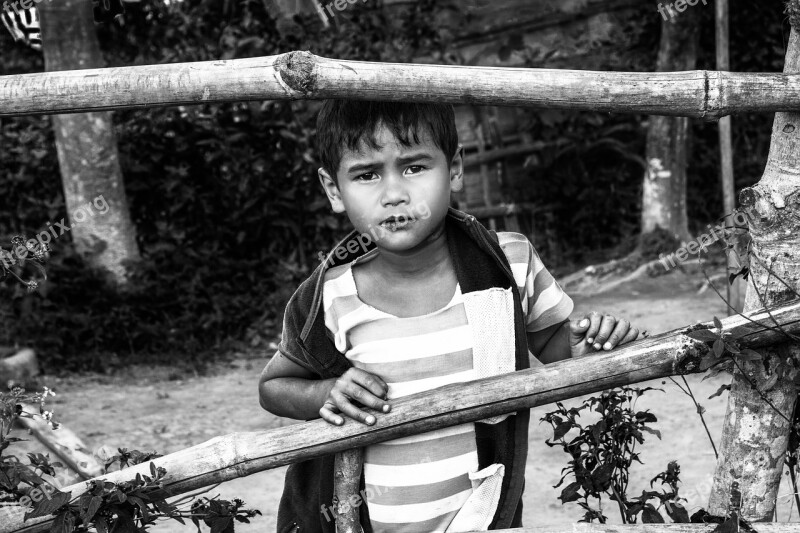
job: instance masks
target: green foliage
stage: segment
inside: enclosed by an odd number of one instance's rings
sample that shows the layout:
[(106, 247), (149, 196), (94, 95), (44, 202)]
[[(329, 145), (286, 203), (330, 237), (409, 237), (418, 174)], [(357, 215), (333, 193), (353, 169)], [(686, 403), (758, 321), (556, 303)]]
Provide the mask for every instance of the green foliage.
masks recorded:
[[(317, 182), (314, 121), (316, 101), (205, 104), (123, 111), (114, 114), (122, 168), (142, 259), (132, 272), (133, 290), (126, 294), (111, 293), (74, 252), (69, 233), (52, 242), (47, 282), (32, 296), (19, 284), (0, 283), (0, 344), (26, 343), (37, 349), (46, 368), (103, 370), (134, 362), (188, 363), (199, 366), (243, 344), (263, 349), (279, 330), (283, 308), (291, 293), (317, 264), (317, 252), (328, 249), (347, 228), (345, 219), (333, 216)], [(409, 61), (421, 57), (432, 63), (466, 63), (451, 43), (468, 19), (457, 4), (427, 0), (387, 8), (378, 0), (352, 5), (323, 26), (317, 13), (283, 19), (267, 12), (263, 1), (187, 0), (169, 3), (149, 0), (125, 4), (124, 25), (110, 21), (96, 26), (108, 66), (201, 61), (273, 55), (291, 50), (308, 50), (327, 57), (381, 61)], [(604, 259), (608, 250), (638, 234), (644, 147), (644, 116), (544, 110), (526, 112), (525, 130), (533, 139), (560, 143), (529, 162), (530, 185), (508, 193), (516, 199), (549, 207), (552, 238), (536, 244), (543, 256), (563, 258), (555, 270)], [(32, 235), (66, 216), (50, 117), (0, 118), (0, 199), (0, 243), (8, 243), (15, 234)], [(737, 0), (732, 4), (731, 53), (734, 70), (781, 70), (786, 32), (780, 1), (756, 3)], [(638, 9), (613, 37), (616, 53), (604, 56), (605, 42), (580, 41), (589, 54), (585, 68), (613, 70), (653, 70), (660, 19), (649, 4)], [(689, 172), (689, 214), (699, 227), (720, 215), (716, 125), (696, 122)], [(733, 119), (737, 187), (754, 183), (763, 168), (769, 142), (770, 116), (750, 115)], [(41, 54), (13, 44), (8, 33), (0, 30), (0, 74), (35, 72), (43, 69)], [(554, 51), (525, 48), (521, 35), (512, 35), (494, 54), (520, 54), (528, 66), (539, 67), (554, 58)], [(713, 68), (713, 32), (703, 32), (699, 68)], [(707, 7), (683, 16), (703, 16), (703, 27), (712, 27), (713, 9)]]
[[(257, 510), (244, 509), (244, 502), (238, 498), (232, 501), (201, 498), (188, 503), (189, 509), (181, 509), (182, 499), (172, 503), (166, 502), (163, 492), (166, 470), (150, 462), (149, 467), (150, 475), (136, 474), (132, 480), (116, 483), (105, 481), (88, 481), (88, 490), (79, 496), (59, 490), (53, 483), (57, 468), (64, 468), (60, 462), (50, 463), (49, 454), (28, 453), (29, 464), (24, 464), (14, 455), (9, 455), (6, 451), (11, 445), (24, 439), (10, 436), (13, 423), (18, 418), (42, 418), (55, 430), (59, 427), (51, 412), (44, 409), (46, 398), (55, 394), (45, 386), (42, 393), (29, 393), (18, 386), (7, 392), (0, 392), (0, 503), (30, 506), (24, 516), (24, 520), (53, 515), (53, 522), (49, 533), (86, 533), (91, 530), (101, 533), (115, 532), (146, 533), (157, 519), (169, 518), (185, 524), (184, 518), (191, 518), (200, 533), (199, 521), (205, 522), (212, 533), (234, 533), (234, 522), (249, 523), (249, 519), (262, 514)], [(106, 461), (104, 472), (108, 473), (110, 467), (117, 463), (120, 470), (150, 461), (161, 456), (154, 452), (148, 453), (120, 448), (117, 454)], [(24, 404), (39, 404), (39, 414), (33, 414), (22, 409)], [(0, 512), (7, 508), (0, 506)]]
[[(279, 330), (284, 306), (297, 285), (316, 267), (318, 251), (329, 249), (347, 228), (343, 217), (334, 217), (318, 184), (314, 124), (319, 102), (279, 102), (263, 101), (121, 111), (114, 115), (121, 163), (142, 260), (131, 268), (132, 291), (120, 295), (104, 287), (101, 275), (89, 268), (73, 250), (69, 233), (52, 242), (48, 272), (50, 279), (37, 294), (27, 295), (21, 286), (0, 284), (0, 317), (4, 317), (0, 343), (24, 342), (36, 348), (47, 368), (105, 370), (129, 363), (188, 363), (200, 368), (224, 352), (241, 347), (243, 338), (249, 347), (264, 348)], [(424, 47), (427, 52), (446, 47), (448, 26), (434, 27), (440, 9), (430, 0), (409, 6), (399, 17), (376, 2), (355, 6), (323, 28), (317, 14), (274, 20), (262, 1), (230, 2), (187, 0), (173, 3), (149, 2), (126, 4), (125, 25), (98, 25), (98, 32), (109, 66), (226, 59), (271, 55), (301, 48), (332, 57), (404, 62)], [(49, 120), (42, 118), (0, 119), (4, 144), (13, 148), (0, 151), (0, 167), (9, 169), (0, 182), (0, 196), (17, 202), (13, 211), (0, 213), (0, 234), (40, 232), (47, 221), (59, 220), (65, 212)]]
[[(661, 438), (660, 432), (648, 425), (658, 420), (650, 411), (635, 411), (636, 400), (648, 390), (660, 390), (649, 387), (641, 388), (624, 387), (605, 391), (599, 396), (590, 397), (580, 406), (567, 409), (561, 402), (557, 403), (557, 410), (548, 413), (541, 419), (551, 424), (554, 432), (553, 438), (545, 443), (549, 446), (560, 446), (571, 457), (556, 488), (562, 485), (569, 476), (575, 479), (563, 488), (559, 498), (563, 503), (576, 502), (585, 511), (581, 521), (606, 523), (607, 517), (603, 514), (602, 503), (603, 496), (617, 503), (623, 523), (635, 523), (641, 513), (642, 523), (664, 523), (663, 518), (658, 509), (663, 506), (674, 522), (689, 522), (688, 514), (680, 503), (678, 488), (680, 468), (675, 461), (669, 463), (667, 470), (657, 475), (650, 484), (660, 480), (670, 490), (654, 491), (643, 491), (640, 497), (628, 498), (629, 469), (634, 461), (641, 462), (635, 450), (636, 444), (644, 444), (645, 432)], [(584, 425), (577, 420), (583, 411), (594, 412), (600, 417), (595, 423)], [(577, 428), (578, 434), (568, 441), (567, 434)], [(657, 500), (658, 508), (648, 501), (653, 499)], [(597, 509), (591, 504), (596, 500), (598, 504)]]

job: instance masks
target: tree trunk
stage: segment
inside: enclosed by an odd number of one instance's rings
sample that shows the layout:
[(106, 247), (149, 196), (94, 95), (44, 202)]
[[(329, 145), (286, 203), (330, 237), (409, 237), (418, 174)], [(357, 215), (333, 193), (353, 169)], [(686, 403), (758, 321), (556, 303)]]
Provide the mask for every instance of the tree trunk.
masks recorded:
[[(124, 289), (128, 283), (123, 261), (139, 259), (135, 236), (135, 228), (131, 220), (118, 158), (117, 143), (110, 112), (90, 112), (88, 113), (56, 115), (52, 117), (59, 163), (64, 190), (68, 223), (77, 252), (91, 265), (106, 272), (110, 281)], [(46, 71), (72, 70), (103, 67), (103, 61), (94, 26), (91, 0), (61, 0), (36, 4), (40, 14)]]
[[(754, 390), (740, 370), (734, 373), (723, 430), (721, 446), (709, 503), (709, 513), (722, 516), (728, 508), (731, 482), (738, 481), (742, 495), (741, 516), (754, 521), (772, 520), (785, 457), (793, 407), (797, 397), (796, 373), (790, 359), (800, 357), (800, 343), (785, 343), (760, 350), (765, 361), (742, 361), (737, 363), (759, 390)], [(787, 286), (800, 291), (800, 117), (800, 113), (776, 113), (773, 127), (770, 151), (764, 174), (758, 184), (741, 192), (739, 199), (747, 214), (752, 242), (749, 260), (750, 272), (745, 300), (745, 312), (791, 299), (795, 295)], [(800, 37), (794, 20), (786, 57), (784, 72), (800, 72)], [(791, 0), (795, 13), (800, 12), (800, 0)], [(762, 394), (774, 407), (769, 406)]]
[[(686, 171), (688, 159), (689, 118), (682, 117), (651, 116), (648, 124), (646, 155), (648, 166), (643, 182), (642, 234), (653, 232), (658, 226), (666, 230), (682, 241), (690, 241), (686, 204)], [(662, 21), (661, 38), (656, 67), (656, 71), (674, 71), (691, 70), (695, 68), (698, 44), (698, 16), (685, 16), (668, 18)]]

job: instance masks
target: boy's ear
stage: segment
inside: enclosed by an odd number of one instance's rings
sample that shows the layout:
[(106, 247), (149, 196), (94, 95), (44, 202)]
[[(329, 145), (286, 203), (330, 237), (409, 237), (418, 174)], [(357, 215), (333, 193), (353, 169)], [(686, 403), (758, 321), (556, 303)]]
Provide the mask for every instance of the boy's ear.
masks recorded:
[(451, 192), (457, 192), (463, 189), (463, 174), (464, 168), (462, 151), (463, 153), (462, 145), (458, 144), (456, 152), (453, 157), (450, 164), (450, 174)]
[(324, 168), (320, 167), (318, 170), (319, 180), (330, 202), (332, 209), (335, 213), (341, 213), (345, 212), (345, 209), (339, 189), (336, 183), (330, 175)]

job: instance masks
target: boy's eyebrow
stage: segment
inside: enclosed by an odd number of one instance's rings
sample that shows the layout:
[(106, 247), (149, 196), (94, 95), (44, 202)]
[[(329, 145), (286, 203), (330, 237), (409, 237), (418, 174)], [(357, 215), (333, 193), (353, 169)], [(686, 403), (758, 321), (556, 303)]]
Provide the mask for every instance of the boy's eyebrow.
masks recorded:
[[(403, 165), (417, 161), (430, 161), (435, 158), (427, 152), (419, 152), (399, 157), (397, 160), (398, 164)], [(346, 169), (346, 173), (363, 172), (373, 170), (380, 167), (383, 163), (375, 162), (368, 162), (364, 163), (360, 163), (352, 165)]]
[(432, 161), (434, 157), (427, 152), (417, 152), (417, 153), (404, 156), (397, 158), (397, 162), (404, 165), (413, 161)]

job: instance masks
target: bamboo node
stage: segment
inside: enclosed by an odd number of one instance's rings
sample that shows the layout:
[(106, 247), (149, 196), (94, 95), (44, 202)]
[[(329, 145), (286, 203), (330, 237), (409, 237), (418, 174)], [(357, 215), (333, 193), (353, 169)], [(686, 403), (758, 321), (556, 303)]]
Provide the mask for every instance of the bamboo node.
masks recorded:
[(677, 375), (687, 374), (696, 372), (701, 369), (702, 362), (705, 357), (710, 351), (708, 346), (705, 342), (694, 339), (686, 335), (677, 335), (676, 342), (677, 347), (673, 364), (673, 373)]
[(317, 77), (314, 69), (315, 63), (315, 56), (307, 51), (293, 51), (282, 55), (277, 59), (274, 65), (277, 75), (278, 80), (284, 88), (289, 90), (292, 93), (298, 93), (303, 96), (310, 96), (315, 90), (317, 83)]

